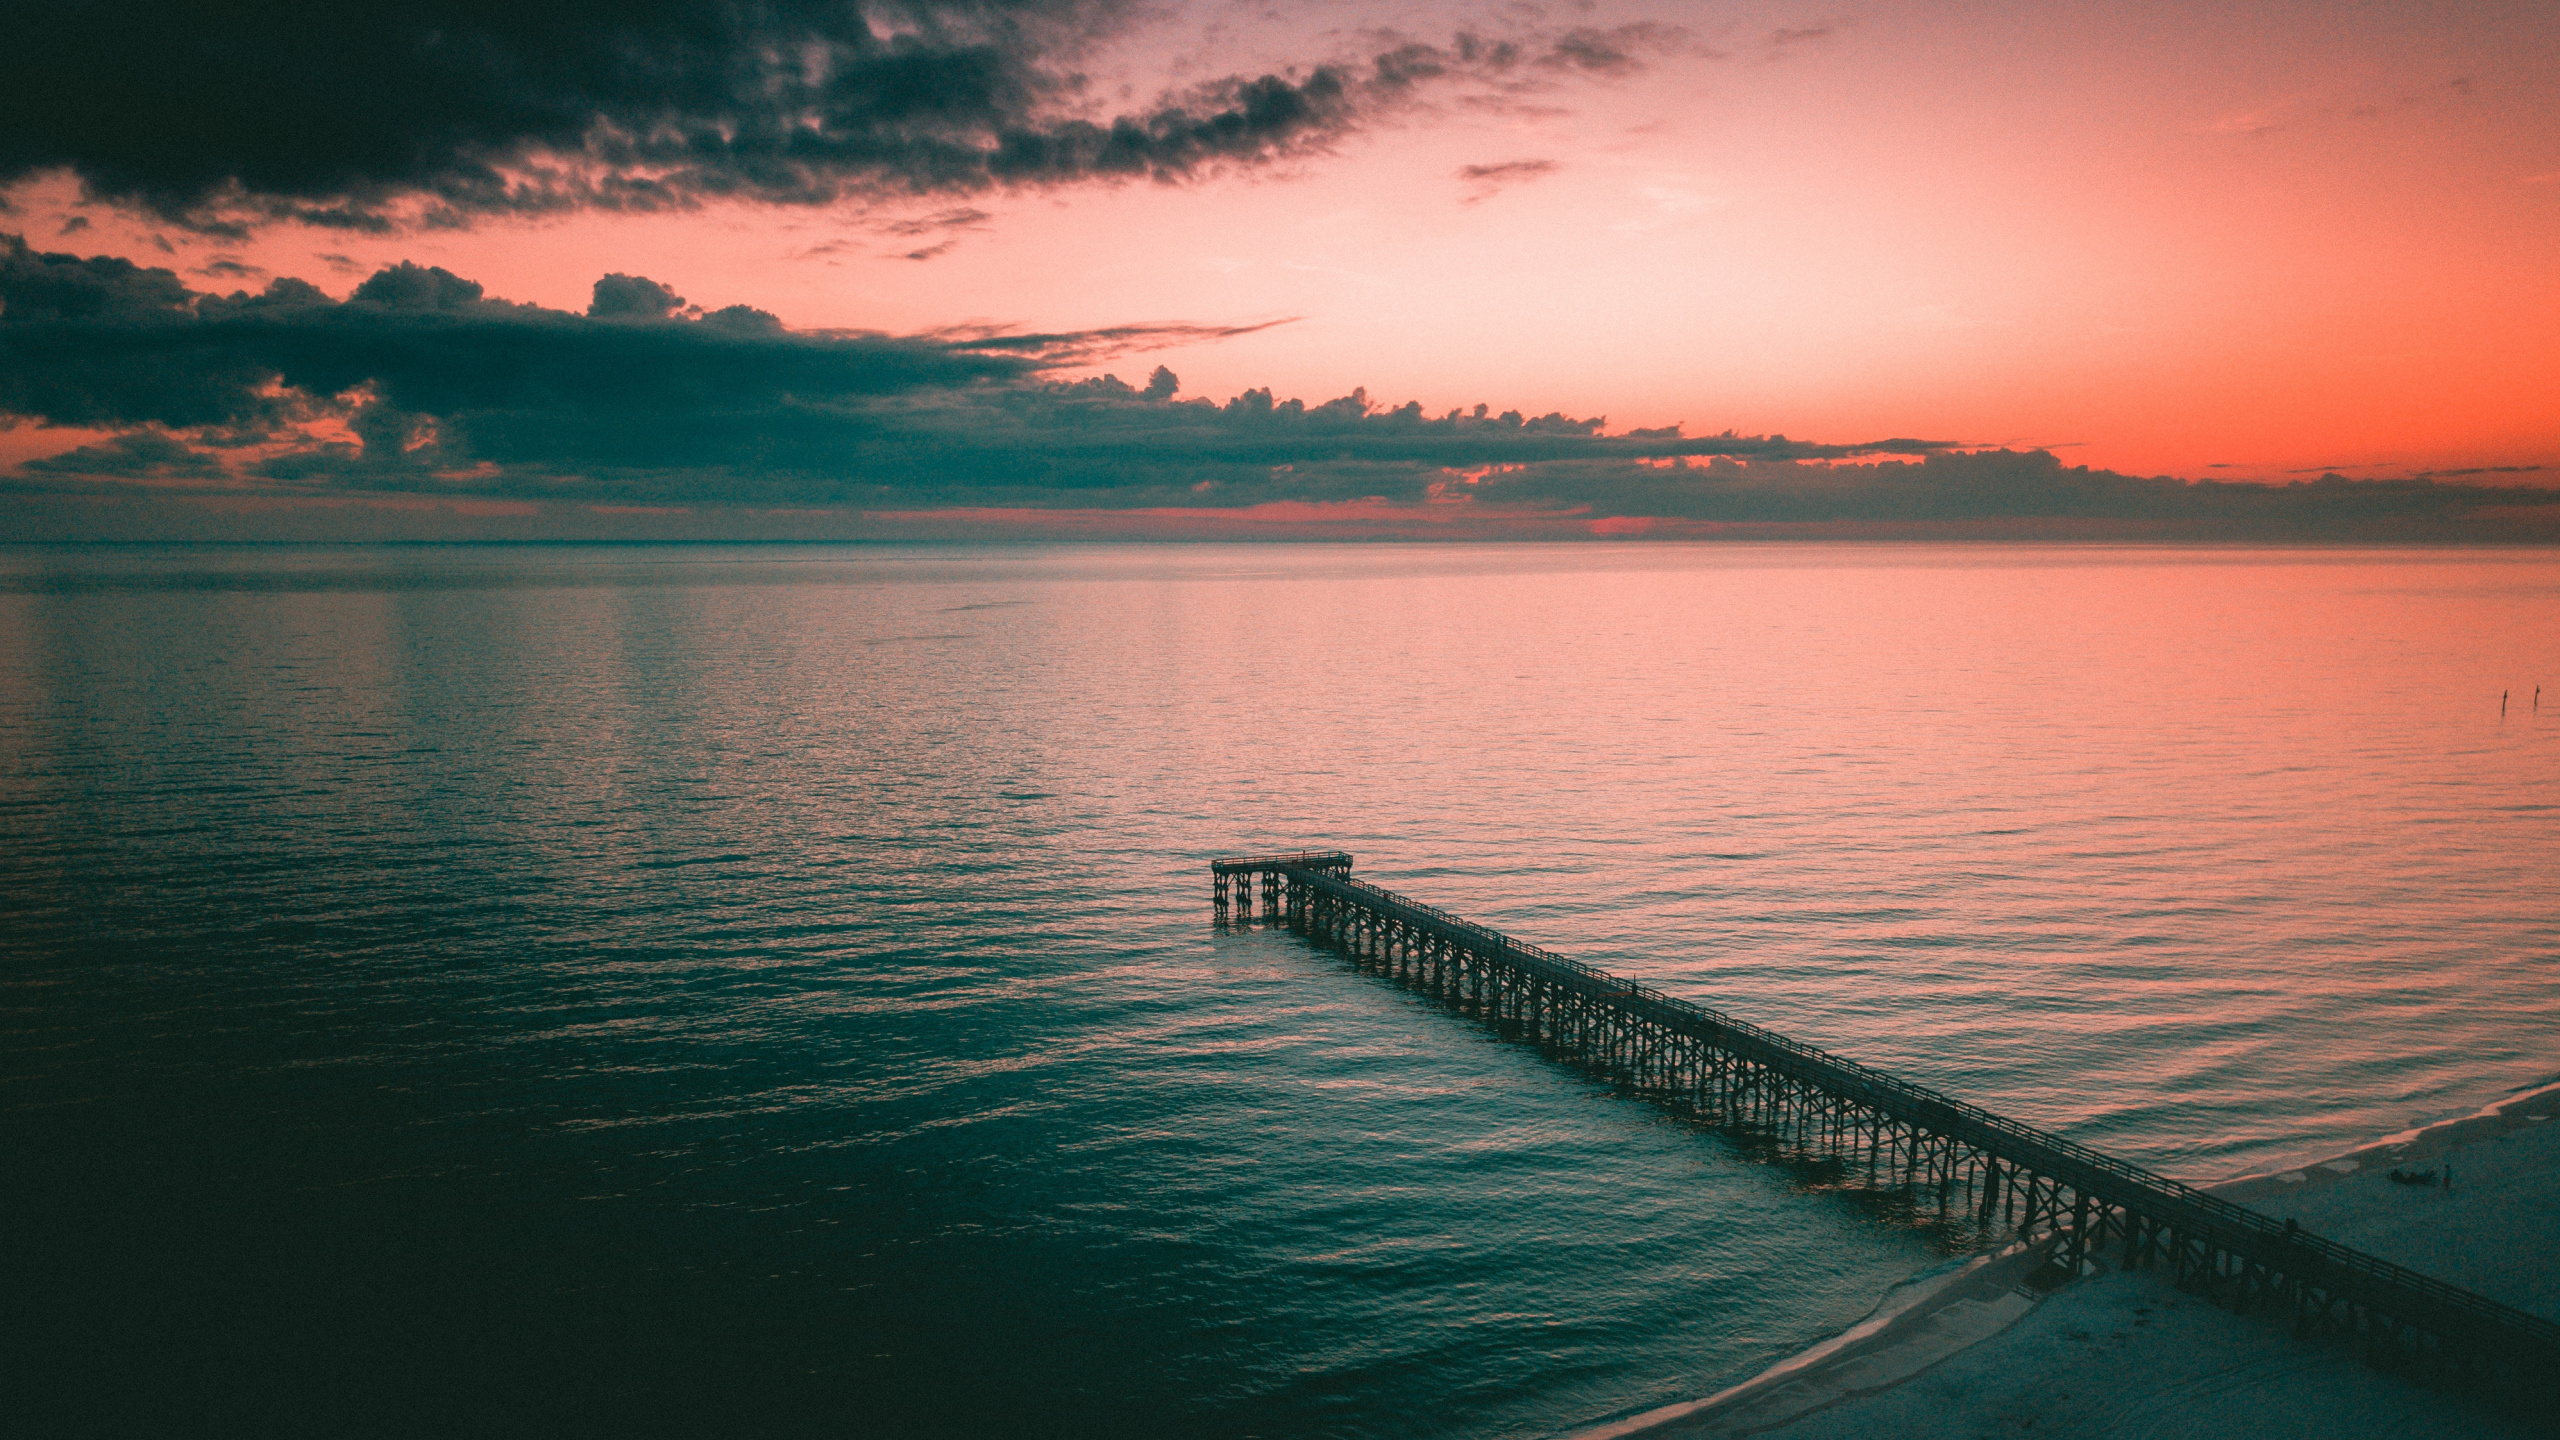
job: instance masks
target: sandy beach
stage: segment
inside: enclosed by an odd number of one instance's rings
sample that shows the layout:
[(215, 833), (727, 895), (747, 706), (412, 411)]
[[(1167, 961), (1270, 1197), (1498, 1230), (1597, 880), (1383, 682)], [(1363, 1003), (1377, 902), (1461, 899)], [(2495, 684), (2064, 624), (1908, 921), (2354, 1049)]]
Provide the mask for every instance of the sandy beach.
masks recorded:
[[(2043, 1247), (2012, 1246), (1897, 1291), (1860, 1325), (1724, 1393), (1657, 1409), (1583, 1432), (1578, 1440), (1763, 1435), (1805, 1440), (2052, 1433), (2083, 1437), (2391, 1435), (2397, 1440), (2539, 1433), (2487, 1407), (2362, 1366), (2339, 1347), (2297, 1340), (2280, 1320), (2234, 1314), (2173, 1288), (2162, 1276), (2101, 1265), (2097, 1272), (2045, 1293), (2030, 1283)], [(2462, 1119), (2404, 1133), (2322, 1162), (2234, 1178), (2211, 1190), (2324, 1236), (2540, 1315), (2560, 1317), (2560, 1076)], [(2433, 1185), (2395, 1183), (2392, 1169), (2434, 1173)]]

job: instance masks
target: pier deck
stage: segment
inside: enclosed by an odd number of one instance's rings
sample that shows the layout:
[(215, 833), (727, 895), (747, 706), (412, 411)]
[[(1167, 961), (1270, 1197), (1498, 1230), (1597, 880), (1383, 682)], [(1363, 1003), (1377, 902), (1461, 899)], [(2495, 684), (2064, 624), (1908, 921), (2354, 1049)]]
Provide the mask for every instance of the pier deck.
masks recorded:
[(1526, 1042), (1684, 1114), (1776, 1141), (1875, 1186), (1935, 1197), (1941, 1211), (2056, 1240), (2056, 1261), (2073, 1274), (2114, 1244), (2125, 1267), (2167, 1266), (2177, 1284), (2240, 1310), (2285, 1306), (2301, 1333), (2339, 1336), (2378, 1365), (2473, 1378), (2515, 1404), (2539, 1408), (2560, 1400), (2560, 1325), (2312, 1234), (2066, 1139), (1541, 948), (1350, 876), (1354, 856), (1339, 850), (1216, 859), (1211, 866), (1217, 914), (1252, 913), (1259, 885), (1262, 914)]

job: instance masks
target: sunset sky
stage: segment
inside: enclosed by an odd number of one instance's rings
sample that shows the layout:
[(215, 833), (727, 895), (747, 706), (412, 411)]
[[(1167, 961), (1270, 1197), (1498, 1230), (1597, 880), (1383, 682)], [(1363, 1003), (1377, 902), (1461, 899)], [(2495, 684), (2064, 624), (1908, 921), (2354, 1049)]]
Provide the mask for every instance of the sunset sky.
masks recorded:
[[(517, 533), (938, 533), (970, 526), (1223, 534), (1262, 521), (1494, 533), (2003, 527), (2039, 533), (2551, 539), (2548, 487), (2560, 468), (2560, 32), (2547, 5), (1451, 5), (1028, 4), (637, 6), (529, 20), (510, 5), (278, 6), (218, 27), (160, 5), (66, 6), (0, 57), (0, 354), (0, 483), (32, 534), (463, 533), (498, 516)], [(2291, 501), (2143, 481), (2301, 481), (2324, 475), (2432, 486), (2302, 488)], [(1365, 401), (1308, 416), (1202, 409), (1266, 387), (1277, 402)], [(359, 284), (403, 262), (480, 286)], [(607, 274), (657, 282), (618, 314), (596, 287)], [(1059, 388), (1109, 372), (1132, 391)]]

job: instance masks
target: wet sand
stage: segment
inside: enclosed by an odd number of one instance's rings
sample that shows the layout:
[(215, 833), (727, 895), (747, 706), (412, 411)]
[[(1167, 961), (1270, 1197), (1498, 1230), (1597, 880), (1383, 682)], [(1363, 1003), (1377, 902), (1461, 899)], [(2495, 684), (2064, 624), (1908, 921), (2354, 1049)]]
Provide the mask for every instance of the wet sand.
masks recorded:
[[(1888, 1300), (1860, 1326), (1729, 1391), (1587, 1430), (1579, 1440), (1759, 1435), (1808, 1440), (2058, 1433), (2075, 1437), (2284, 1436), (2499, 1437), (2535, 1433), (2483, 1406), (2359, 1365), (2340, 1347), (2298, 1340), (2280, 1320), (2233, 1314), (2177, 1290), (2154, 1272), (2100, 1271), (2047, 1293), (2028, 1283), (2042, 1253), (2015, 1246)], [(2536, 1087), (2465, 1119), (2397, 1135), (2324, 1162), (2231, 1180), (2210, 1189), (2271, 1216), (2298, 1219), (2307, 1230), (2557, 1320), (2560, 1316), (2560, 1082)], [(2388, 1178), (2392, 1169), (2435, 1174), (2435, 1185), (2401, 1185)]]

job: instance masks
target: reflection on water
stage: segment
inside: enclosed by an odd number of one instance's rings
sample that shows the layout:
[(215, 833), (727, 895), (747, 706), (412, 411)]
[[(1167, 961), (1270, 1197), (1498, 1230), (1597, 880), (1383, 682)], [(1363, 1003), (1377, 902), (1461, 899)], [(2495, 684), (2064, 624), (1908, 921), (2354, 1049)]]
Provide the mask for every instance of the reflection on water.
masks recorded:
[(1281, 933), (1212, 930), (1204, 858), (1231, 850), (1341, 844), (1380, 883), (2180, 1175), (2211, 1177), (2398, 1129), (2555, 1071), (2558, 705), (2530, 709), (2532, 686), (2560, 684), (2560, 557), (2531, 555), (1565, 546), (1528, 548), (137, 550), (0, 556), (0, 1091), (9, 1233), (7, 1347), (34, 1362), (36, 1412), (199, 1430), (821, 1428), (881, 1433), (1532, 1434), (1718, 1387), (1852, 1319), (1950, 1237), (1604, 1090)]

